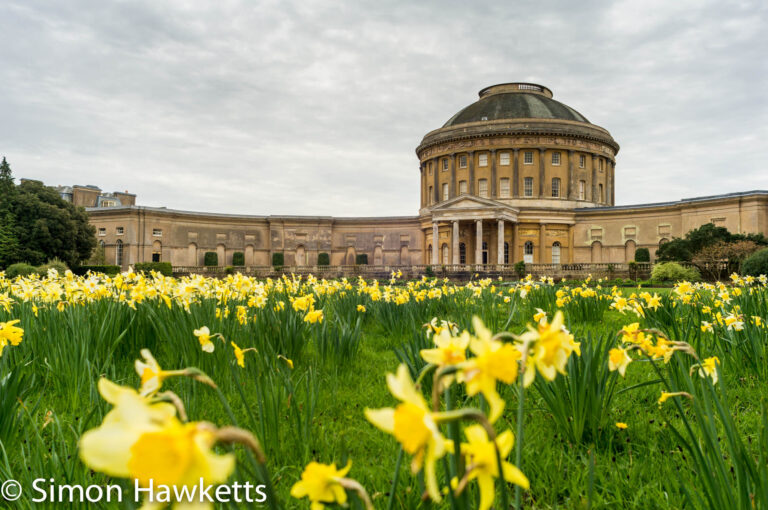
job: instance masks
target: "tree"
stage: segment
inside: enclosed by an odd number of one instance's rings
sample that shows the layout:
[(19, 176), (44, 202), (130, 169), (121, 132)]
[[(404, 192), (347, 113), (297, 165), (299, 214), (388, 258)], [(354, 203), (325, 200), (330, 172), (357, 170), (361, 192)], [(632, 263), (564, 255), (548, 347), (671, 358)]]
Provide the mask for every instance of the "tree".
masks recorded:
[(13, 185), (13, 178), (5, 158), (0, 166), (0, 189), (4, 190), (1, 194), (0, 212), (4, 210), (3, 221), (5, 236), (13, 236), (17, 241), (17, 249), (8, 249), (13, 255), (13, 260), (2, 260), (3, 264), (22, 261), (36, 266), (54, 258), (59, 258), (72, 268), (90, 257), (96, 245), (95, 230), (89, 223), (87, 214), (84, 209), (63, 200), (55, 190), (35, 181), (26, 181), (17, 186)]
[(15, 231), (15, 223), (10, 213), (6, 213), (4, 218), (0, 219), (0, 268), (4, 268), (14, 263), (19, 261), (19, 243)]
[(656, 258), (658, 262), (673, 261), (691, 261), (692, 254), (689, 248), (689, 242), (685, 239), (679, 238), (675, 238), (670, 241), (663, 244), (656, 250)]
[(698, 267), (702, 274), (713, 280), (717, 280), (726, 276), (732, 272), (737, 271), (743, 261), (753, 253), (759, 249), (759, 245), (753, 241), (749, 240), (740, 240), (733, 242), (726, 242), (722, 240), (710, 245), (705, 246), (694, 255), (692, 261)]

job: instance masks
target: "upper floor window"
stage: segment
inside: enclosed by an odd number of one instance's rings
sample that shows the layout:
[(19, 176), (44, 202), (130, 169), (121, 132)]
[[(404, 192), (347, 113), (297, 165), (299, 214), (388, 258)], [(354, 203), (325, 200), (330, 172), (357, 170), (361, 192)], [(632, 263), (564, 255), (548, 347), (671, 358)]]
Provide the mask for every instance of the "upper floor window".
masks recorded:
[(448, 200), (449, 196), (449, 186), (447, 183), (443, 183), (442, 185), (442, 189), (443, 201), (444, 201)]
[(153, 231), (152, 235), (155, 237), (161, 237), (162, 235), (162, 229), (156, 228), (154, 228)]
[(524, 196), (528, 197), (532, 197), (533, 195), (533, 178), (531, 177), (526, 177), (524, 180)]
[(467, 189), (467, 181), (465, 180), (461, 180), (463, 181), (459, 181), (459, 193), (461, 194), (465, 194), (468, 192)]
[(500, 155), (500, 165), (509, 165), (510, 163), (510, 153), (508, 152), (501, 152)]
[(428, 174), (431, 176), (433, 173), (433, 166), (431, 162), (428, 167)]
[(552, 179), (552, 197), (556, 198), (560, 196), (560, 182), (561, 182), (560, 178), (556, 177)]
[(529, 165), (533, 164), (533, 152), (531, 151), (525, 151), (524, 154), (524, 164)]
[(98, 235), (101, 236), (106, 236), (106, 228), (102, 227), (98, 229)]
[(603, 163), (604, 163), (603, 159), (599, 159), (599, 170), (602, 171), (603, 171)]
[(508, 198), (510, 195), (510, 179), (508, 178), (501, 178), (500, 181), (500, 197), (503, 198)]
[(434, 203), (433, 187), (431, 186), (429, 186), (428, 191), (429, 199), (429, 203), (432, 204)]
[(478, 160), (478, 166), (483, 167), (487, 166), (488, 164), (488, 154), (483, 153), (479, 155)]
[(124, 233), (124, 227), (120, 226), (121, 227), (116, 227), (116, 234), (119, 235), (123, 235)]
[(102, 206), (100, 207), (115, 207), (117, 206), (117, 202), (114, 200), (102, 200), (100, 205)]
[(467, 166), (467, 156), (465, 155), (461, 155), (459, 158), (459, 167), (462, 168), (466, 168)]
[(599, 184), (599, 199), (601, 203), (604, 202), (604, 198), (603, 183)]
[(447, 171), (449, 166), (449, 163), (447, 158), (442, 160), (442, 169), (443, 171)]
[(486, 179), (479, 179), (478, 184), (478, 195), (481, 197), (488, 197), (488, 180)]
[(586, 156), (582, 154), (582, 155), (579, 156), (579, 167), (581, 168), (585, 168), (586, 162)]
[(586, 183), (584, 180), (580, 180), (579, 183), (579, 199), (581, 200), (585, 200), (585, 193)]
[(551, 162), (552, 160), (552, 165), (553, 165), (557, 166), (561, 164), (561, 153), (559, 152), (553, 152)]

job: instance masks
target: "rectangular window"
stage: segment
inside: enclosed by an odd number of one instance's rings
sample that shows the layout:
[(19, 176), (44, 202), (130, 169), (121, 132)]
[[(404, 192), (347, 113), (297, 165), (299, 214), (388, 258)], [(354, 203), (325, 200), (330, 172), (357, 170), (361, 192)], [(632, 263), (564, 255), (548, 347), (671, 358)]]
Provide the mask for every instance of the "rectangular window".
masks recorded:
[(604, 202), (603, 189), (603, 184), (599, 184), (599, 199), (601, 203)]
[(428, 174), (431, 176), (433, 173), (433, 166), (431, 162), (429, 165)]
[(116, 227), (116, 234), (119, 235), (123, 235), (124, 233), (124, 227)]
[(585, 168), (586, 162), (586, 156), (584, 155), (580, 155), (579, 158), (579, 167), (581, 168)]
[(459, 158), (459, 167), (462, 168), (467, 168), (467, 156), (465, 155), (461, 155)]
[(459, 193), (462, 194), (466, 194), (467, 192), (467, 181), (463, 180), (461, 181), (459, 181)]
[(552, 165), (557, 166), (561, 165), (561, 153), (559, 152), (553, 152), (552, 155)]
[(503, 198), (509, 198), (510, 194), (510, 182), (509, 178), (501, 178), (500, 181), (500, 197)]
[(560, 178), (553, 178), (552, 181), (552, 197), (556, 198), (560, 196)]
[(448, 200), (449, 196), (449, 186), (447, 183), (443, 183), (442, 186), (443, 201), (444, 201)]
[(586, 184), (584, 180), (580, 180), (579, 183), (579, 199), (581, 200), (585, 200), (585, 190)]
[(433, 187), (431, 186), (429, 186), (428, 191), (429, 189), (428, 195), (429, 193), (429, 203), (432, 204), (434, 203)]
[(531, 177), (526, 177), (524, 180), (524, 196), (528, 197), (532, 197), (533, 195), (533, 178)]
[(98, 229), (98, 235), (101, 236), (106, 236), (106, 228), (102, 228), (104, 227)]
[(507, 152), (501, 152), (500, 155), (500, 165), (509, 165), (510, 163), (510, 154)]
[(599, 159), (599, 169), (602, 173), (603, 169), (603, 159)]
[(151, 234), (155, 237), (161, 237), (162, 235), (162, 229), (155, 228), (154, 230), (153, 228), (153, 234)]
[(533, 152), (531, 151), (525, 151), (524, 154), (524, 164), (527, 165), (532, 165), (533, 163)]
[(478, 158), (478, 166), (480, 167), (484, 167), (488, 165), (488, 154), (480, 154)]
[(479, 179), (478, 184), (478, 195), (481, 197), (488, 197), (488, 180), (486, 179)]
[(442, 160), (442, 169), (443, 171), (447, 171), (449, 166), (449, 162), (447, 158)]

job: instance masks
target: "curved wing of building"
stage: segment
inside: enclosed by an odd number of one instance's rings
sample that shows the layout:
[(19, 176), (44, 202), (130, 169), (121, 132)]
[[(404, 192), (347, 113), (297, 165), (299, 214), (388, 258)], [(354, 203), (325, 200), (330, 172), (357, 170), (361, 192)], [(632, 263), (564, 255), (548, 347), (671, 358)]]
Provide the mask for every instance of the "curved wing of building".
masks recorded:
[(421, 190), (418, 217), (353, 218), (253, 216), (200, 213), (134, 206), (88, 208), (105, 260), (125, 267), (141, 261), (169, 261), (175, 266), (201, 266), (206, 252), (216, 252), (219, 265), (269, 266), (280, 252), (286, 266), (314, 266), (327, 255), (331, 265), (352, 265), (364, 262), (372, 266), (454, 265), (461, 266), (486, 264), (502, 266), (519, 262), (546, 264), (621, 262), (633, 260), (636, 248), (645, 246), (653, 254), (660, 244), (708, 222), (726, 227), (732, 232), (768, 232), (768, 191), (756, 191), (682, 200), (678, 202), (615, 207), (616, 158), (620, 147), (606, 129), (591, 123), (579, 111), (554, 99), (551, 89), (533, 83), (506, 83), (483, 88), (477, 101), (455, 113), (442, 127), (426, 134), (417, 148)]

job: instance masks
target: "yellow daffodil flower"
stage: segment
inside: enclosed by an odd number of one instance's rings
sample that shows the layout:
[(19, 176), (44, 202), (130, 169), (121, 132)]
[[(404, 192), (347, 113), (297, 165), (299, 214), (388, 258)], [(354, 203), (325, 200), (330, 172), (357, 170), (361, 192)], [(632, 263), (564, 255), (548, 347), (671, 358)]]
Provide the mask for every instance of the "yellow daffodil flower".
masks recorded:
[(525, 345), (531, 346), (525, 369), (524, 384), (527, 388), (535, 378), (536, 369), (548, 381), (553, 381), (558, 373), (565, 374), (565, 367), (570, 356), (574, 352), (580, 356), (580, 344), (574, 341), (573, 336), (563, 327), (563, 315), (561, 311), (557, 311), (551, 324), (545, 321), (534, 328), (529, 325), (529, 331), (520, 336)]
[(204, 326), (198, 329), (195, 329), (193, 333), (198, 339), (204, 352), (211, 353), (214, 351), (215, 347), (211, 339), (212, 336), (208, 327)]
[(13, 346), (18, 346), (21, 342), (25, 331), (21, 328), (14, 325), (20, 322), (19, 318), (6, 322), (0, 322), (0, 355), (1, 357), (5, 347), (9, 344)]
[(614, 348), (609, 351), (609, 370), (612, 371), (618, 370), (621, 376), (624, 377), (628, 365), (632, 362), (632, 358), (630, 357), (625, 349), (618, 348)]
[(366, 307), (364, 305), (360, 304), (358, 304), (357, 307), (357, 311), (363, 313), (367, 312), (366, 311)]
[(307, 322), (313, 324), (318, 323), (322, 323), (324, 317), (322, 309), (318, 310), (309, 310), (304, 318), (304, 322)]
[(698, 371), (699, 375), (703, 378), (710, 377), (713, 384), (717, 384), (718, 380), (718, 376), (717, 367), (720, 363), (720, 359), (716, 356), (712, 356), (703, 360)]
[(306, 497), (311, 501), (311, 510), (322, 510), (326, 504), (336, 503), (346, 507), (347, 495), (345, 490), (339, 481), (344, 478), (351, 468), (351, 462), (341, 469), (337, 469), (335, 463), (330, 465), (323, 464), (313, 461), (306, 466), (301, 476), (301, 480), (295, 483), (291, 488), (290, 495), (298, 499)]
[(619, 422), (615, 423), (615, 425), (618, 429), (623, 430), (627, 429), (628, 427), (629, 426), (625, 423), (621, 422)]
[(466, 360), (466, 350), (470, 340), (469, 334), (465, 332), (465, 334), (458, 337), (451, 336), (450, 332), (446, 329), (442, 329), (439, 334), (434, 335), (433, 340), (437, 348), (429, 349), (424, 349), (420, 351), (422, 358), (428, 362), (439, 366), (454, 365), (462, 362)]

